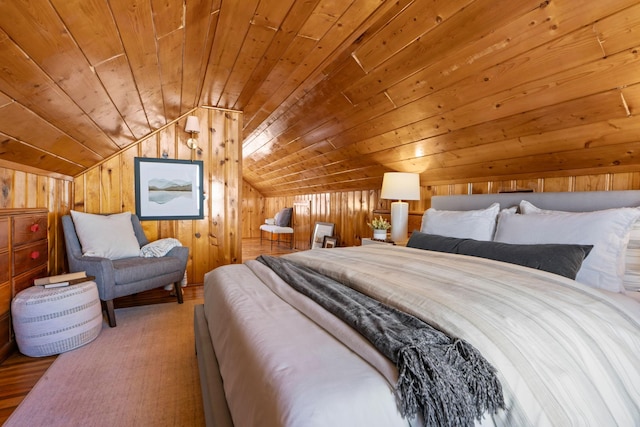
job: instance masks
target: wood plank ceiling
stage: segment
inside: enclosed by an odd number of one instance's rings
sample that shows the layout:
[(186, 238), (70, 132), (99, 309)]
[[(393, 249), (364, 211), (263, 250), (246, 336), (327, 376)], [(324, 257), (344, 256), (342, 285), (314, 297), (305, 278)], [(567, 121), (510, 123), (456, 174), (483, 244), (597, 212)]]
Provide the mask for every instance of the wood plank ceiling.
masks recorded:
[(639, 170), (640, 126), (637, 110), (640, 103), (640, 2), (628, 0), (589, 1), (467, 0), (0, 0), (0, 159), (61, 174), (74, 176), (198, 106), (214, 106), (244, 111), (243, 177), (267, 196), (338, 190), (379, 188), (384, 171), (420, 172), (422, 184), (595, 172)]

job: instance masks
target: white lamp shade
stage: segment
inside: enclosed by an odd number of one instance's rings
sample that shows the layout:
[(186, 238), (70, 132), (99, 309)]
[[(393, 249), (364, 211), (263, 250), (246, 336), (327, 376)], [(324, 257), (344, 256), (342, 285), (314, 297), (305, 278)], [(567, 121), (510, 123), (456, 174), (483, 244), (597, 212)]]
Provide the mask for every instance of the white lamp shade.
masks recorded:
[(420, 200), (420, 185), (419, 174), (414, 173), (394, 172), (384, 173), (381, 194), (381, 198), (385, 199), (400, 200)]
[(197, 116), (196, 116), (188, 116), (187, 119), (185, 127), (185, 131), (188, 132), (200, 133), (199, 120)]

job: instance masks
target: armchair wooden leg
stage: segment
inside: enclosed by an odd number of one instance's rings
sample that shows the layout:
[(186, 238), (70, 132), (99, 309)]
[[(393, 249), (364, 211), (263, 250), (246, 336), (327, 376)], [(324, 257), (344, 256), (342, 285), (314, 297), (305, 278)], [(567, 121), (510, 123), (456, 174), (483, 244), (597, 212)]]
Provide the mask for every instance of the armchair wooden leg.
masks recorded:
[(116, 327), (116, 321), (113, 300), (107, 300), (109, 301), (104, 301), (106, 306), (107, 315), (108, 321), (110, 327)]
[(181, 284), (181, 281), (176, 281), (178, 282), (174, 282), (174, 288), (177, 298), (179, 304), (182, 304), (183, 302), (183, 296)]

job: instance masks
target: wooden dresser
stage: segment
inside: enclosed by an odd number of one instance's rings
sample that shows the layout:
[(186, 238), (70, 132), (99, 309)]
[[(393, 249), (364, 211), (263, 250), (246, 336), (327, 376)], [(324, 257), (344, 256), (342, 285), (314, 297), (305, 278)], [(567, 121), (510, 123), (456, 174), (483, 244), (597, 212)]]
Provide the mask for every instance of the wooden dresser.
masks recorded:
[(46, 276), (48, 272), (48, 211), (44, 209), (12, 209), (4, 210), (0, 209), (0, 362), (5, 359), (14, 349), (14, 342), (11, 323), (10, 307), (12, 298), (23, 289), (32, 285), (35, 278)]

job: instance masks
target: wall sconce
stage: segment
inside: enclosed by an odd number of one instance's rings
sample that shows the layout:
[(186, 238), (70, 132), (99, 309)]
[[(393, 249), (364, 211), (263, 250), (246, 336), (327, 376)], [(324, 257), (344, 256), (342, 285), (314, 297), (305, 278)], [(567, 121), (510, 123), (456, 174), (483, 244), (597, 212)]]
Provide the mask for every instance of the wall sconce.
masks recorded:
[(381, 198), (399, 200), (391, 203), (391, 239), (395, 242), (405, 242), (408, 238), (408, 203), (401, 200), (420, 200), (420, 183), (419, 174), (414, 173), (392, 172), (384, 173), (381, 194)]
[(190, 149), (195, 150), (198, 148), (198, 141), (195, 134), (200, 133), (199, 120), (197, 116), (188, 116), (185, 127), (185, 131), (191, 134), (191, 136), (186, 142), (186, 144)]

